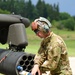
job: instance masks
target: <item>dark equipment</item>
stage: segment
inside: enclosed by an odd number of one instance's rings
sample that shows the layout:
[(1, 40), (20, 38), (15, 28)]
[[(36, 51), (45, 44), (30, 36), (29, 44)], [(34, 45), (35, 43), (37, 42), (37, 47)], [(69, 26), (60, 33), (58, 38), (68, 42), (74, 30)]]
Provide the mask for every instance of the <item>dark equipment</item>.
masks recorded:
[[(4, 60), (0, 63), (0, 73), (5, 74), (5, 75), (20, 75), (18, 74), (17, 66), (22, 66), (23, 67), (23, 70), (28, 71), (28, 72), (31, 72), (31, 70), (34, 64), (34, 62), (33, 59), (35, 55), (30, 53), (26, 53), (26, 52), (14, 52), (14, 51), (11, 51), (10, 53), (9, 52), (10, 50), (4, 50), (4, 49), (0, 49), (0, 61), (3, 57), (5, 57), (6, 54), (8, 54), (8, 55), (5, 60)], [(9, 53), (9, 54), (8, 53)]]
[(1, 44), (5, 44), (8, 43), (9, 44), (9, 48), (10, 50), (13, 46), (14, 49), (12, 50), (22, 51), (24, 47), (25, 48), (28, 44), (26, 33), (26, 28), (29, 27), (30, 23), (30, 20), (27, 18), (25, 18), (19, 15), (7, 14), (0, 14), (0, 42)]
[(23, 68), (23, 70), (30, 72), (31, 72), (31, 70), (34, 64), (34, 61), (33, 61), (35, 54), (28, 53), (24, 52), (25, 49), (28, 44), (28, 42), (26, 32), (26, 28), (29, 27), (30, 23), (30, 20), (27, 18), (25, 18), (19, 15), (7, 14), (0, 14), (0, 43), (4, 45), (5, 44), (7, 43), (9, 46), (9, 48), (7, 49), (0, 49), (0, 73), (7, 75), (19, 75), (19, 73), (17, 69), (17, 66), (22, 66)]
[[(25, 18), (19, 15), (7, 14), (0, 14), (0, 43), (5, 44), (7, 41), (8, 34), (9, 28), (9, 26), (16, 23), (20, 23), (24, 24), (25, 28), (29, 27), (30, 23), (30, 20), (27, 18)], [(13, 33), (15, 33), (14, 31)]]
[(24, 48), (25, 50), (25, 48), (28, 44), (28, 42), (25, 28), (24, 24), (20, 23), (14, 23), (16, 24), (12, 24), (9, 26), (8, 39), (7, 37), (7, 42), (9, 45), (9, 49), (17, 50), (18, 51), (22, 51)]

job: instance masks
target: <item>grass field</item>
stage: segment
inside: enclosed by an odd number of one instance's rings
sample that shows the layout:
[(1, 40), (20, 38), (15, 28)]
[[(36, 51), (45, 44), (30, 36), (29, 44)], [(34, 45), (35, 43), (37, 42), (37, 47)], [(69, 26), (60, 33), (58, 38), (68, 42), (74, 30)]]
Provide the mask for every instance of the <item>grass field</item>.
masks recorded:
[[(69, 31), (63, 30), (59, 30), (55, 28), (52, 28), (51, 30), (62, 37), (64, 40), (68, 48), (68, 52), (69, 56), (75, 56), (75, 52), (74, 54), (75, 48), (75, 31)], [(38, 50), (40, 45), (41, 39), (37, 36), (36, 35), (31, 29), (30, 27), (28, 28), (26, 28), (26, 30), (28, 41), (28, 45), (25, 50), (26, 52), (33, 53), (37, 53)], [(4, 45), (0, 45), (0, 48), (5, 48), (9, 46), (6, 44)]]
[[(59, 30), (55, 28), (52, 28), (51, 30), (62, 37), (64, 40), (68, 48), (68, 52), (69, 56), (75, 56), (75, 52), (74, 54), (75, 48), (75, 31), (69, 31), (63, 30)], [(40, 38), (36, 36), (36, 35), (33, 31), (32, 32), (30, 28), (27, 28), (26, 30), (28, 39), (28, 43), (29, 43), (26, 49), (25, 50), (26, 52), (37, 53), (38, 49), (40, 45), (41, 39)]]
[[(70, 31), (62, 30), (58, 30), (54, 28), (52, 28), (52, 31), (61, 36), (64, 40), (68, 48), (68, 53), (70, 58), (71, 56), (74, 57), (75, 57), (75, 31)], [(31, 27), (27, 28), (26, 27), (26, 31), (28, 40), (28, 45), (25, 50), (25, 52), (33, 53), (37, 53), (38, 49), (40, 45), (41, 39), (38, 37), (36, 35), (30, 28)], [(8, 48), (8, 45), (6, 44), (4, 45), (0, 44), (0, 48)], [(0, 75), (2, 75), (1, 73)]]

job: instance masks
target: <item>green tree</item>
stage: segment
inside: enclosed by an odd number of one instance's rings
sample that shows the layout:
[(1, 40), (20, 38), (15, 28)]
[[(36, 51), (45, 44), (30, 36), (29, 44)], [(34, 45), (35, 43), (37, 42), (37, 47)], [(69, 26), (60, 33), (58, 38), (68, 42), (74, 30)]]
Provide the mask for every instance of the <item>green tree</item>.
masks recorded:
[(45, 0), (41, 1), (43, 0), (38, 0), (37, 4), (36, 5), (37, 12), (39, 15), (40, 16), (47, 18), (47, 12), (46, 5), (44, 1)]
[(65, 20), (71, 17), (68, 13), (64, 12), (60, 13), (59, 16), (60, 20)]
[(75, 29), (75, 21), (73, 17), (72, 17), (68, 19), (63, 21), (63, 23), (66, 29), (67, 28), (69, 30), (70, 30), (74, 31)]
[(5, 0), (0, 0), (0, 8), (3, 10), (8, 10), (6, 9), (7, 7), (7, 1)]
[(54, 14), (53, 18), (54, 16), (53, 20), (56, 19), (54, 20), (59, 20), (59, 2), (56, 6), (56, 4), (53, 5), (53, 16)]
[(47, 13), (48, 16), (46, 17), (50, 18), (51, 23), (52, 21), (53, 20), (59, 20), (59, 3), (58, 5), (54, 4), (55, 5), (47, 4), (46, 3)]
[(34, 18), (33, 17), (33, 13), (34, 7), (31, 1), (32, 0), (30, 0), (26, 2), (26, 16), (30, 19)]
[(75, 16), (73, 16), (73, 17), (75, 21)]
[(15, 0), (14, 7), (15, 5), (15, 10), (16, 14), (21, 14), (19, 15), (25, 16), (25, 12), (26, 14), (25, 9), (25, 4), (26, 6), (25, 0), (17, 0), (16, 2)]
[(0, 14), (10, 14), (10, 12), (9, 11), (0, 9)]
[(33, 15), (32, 20), (33, 20), (38, 17), (39, 17), (39, 13), (37, 13), (38, 11), (34, 5)]
[(48, 17), (47, 15), (48, 20), (52, 21), (52, 18), (53, 14), (51, 13), (53, 13), (52, 9), (52, 5), (48, 4), (46, 4), (47, 13)]

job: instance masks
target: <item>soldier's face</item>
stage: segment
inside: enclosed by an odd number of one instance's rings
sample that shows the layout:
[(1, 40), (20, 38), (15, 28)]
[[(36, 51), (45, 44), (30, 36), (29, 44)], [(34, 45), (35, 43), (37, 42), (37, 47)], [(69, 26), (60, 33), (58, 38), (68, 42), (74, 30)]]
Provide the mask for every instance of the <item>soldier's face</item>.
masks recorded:
[(40, 31), (38, 31), (36, 35), (41, 38), (45, 38), (46, 36), (44, 32)]

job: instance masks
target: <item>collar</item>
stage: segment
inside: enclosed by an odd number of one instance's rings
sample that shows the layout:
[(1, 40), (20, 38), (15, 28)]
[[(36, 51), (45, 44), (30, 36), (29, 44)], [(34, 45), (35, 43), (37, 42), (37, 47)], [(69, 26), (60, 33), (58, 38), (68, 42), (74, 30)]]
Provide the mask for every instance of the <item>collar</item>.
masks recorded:
[(52, 32), (51, 31), (49, 37), (50, 37), (55, 33)]

